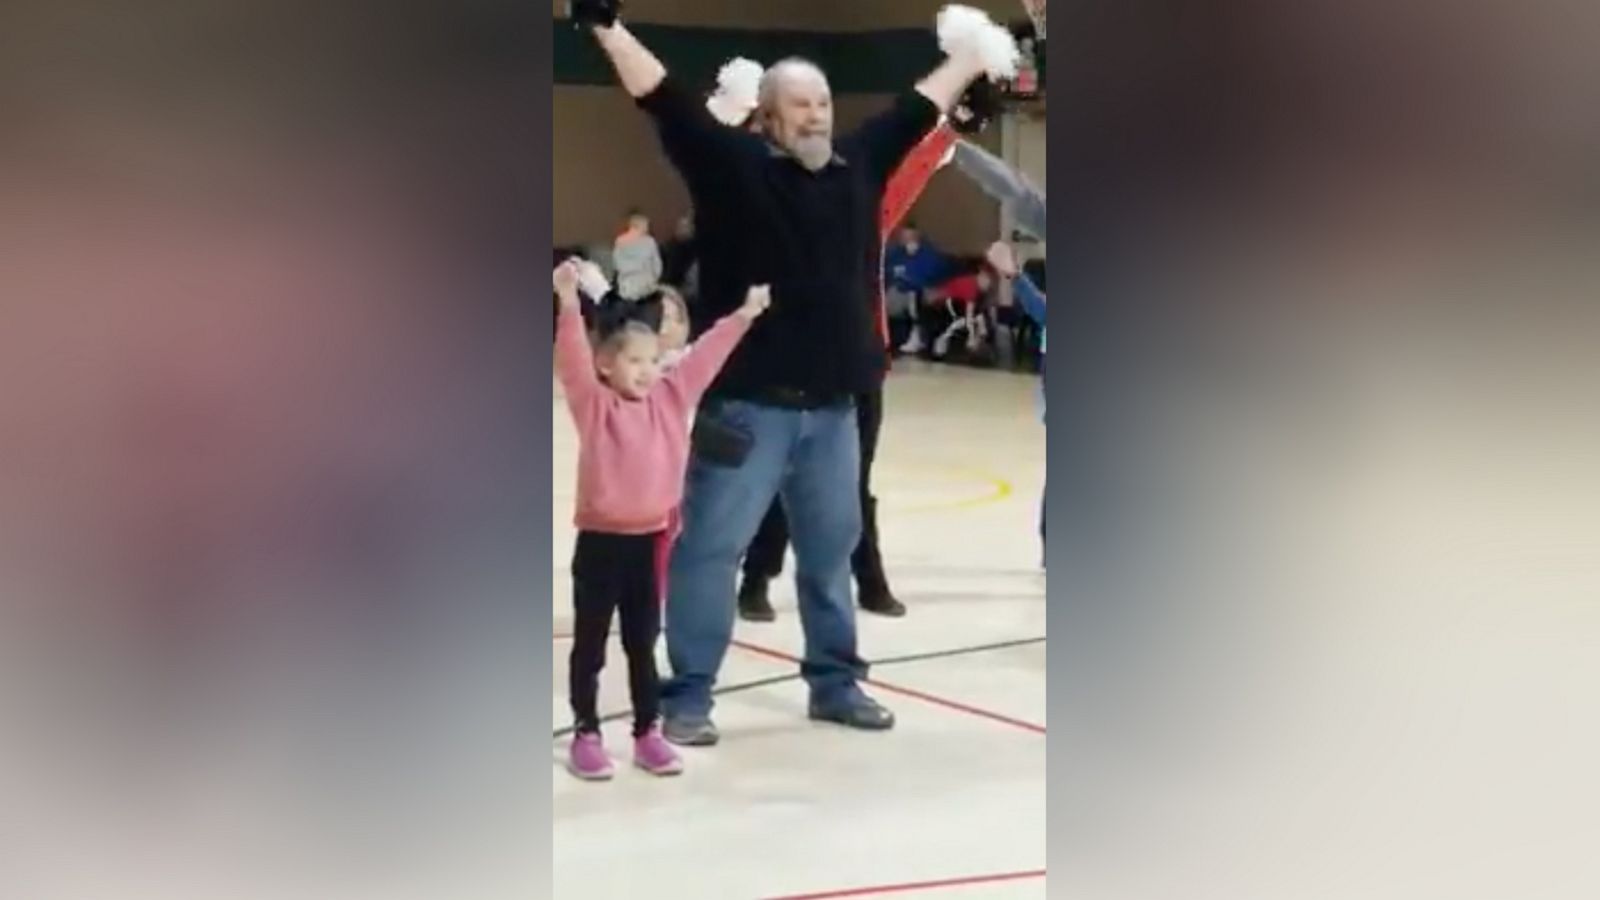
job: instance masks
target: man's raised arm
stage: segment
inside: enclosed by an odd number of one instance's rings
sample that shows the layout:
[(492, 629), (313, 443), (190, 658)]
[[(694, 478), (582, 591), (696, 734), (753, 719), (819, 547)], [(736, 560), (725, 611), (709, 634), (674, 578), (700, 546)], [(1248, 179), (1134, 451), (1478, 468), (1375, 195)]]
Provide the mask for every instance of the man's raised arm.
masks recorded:
[(635, 99), (644, 98), (660, 86), (666, 76), (665, 66), (620, 21), (622, 0), (568, 0), (568, 17), (578, 26), (592, 32), (617, 73), (624, 89)]
[(633, 98), (638, 99), (650, 95), (660, 86), (667, 76), (667, 71), (663, 63), (647, 48), (620, 21), (608, 26), (594, 27), (593, 32), (597, 41), (608, 57), (623, 87)]
[(620, 21), (617, 0), (574, 0), (571, 6), (573, 20), (592, 33), (617, 74), (622, 87), (653, 120), (667, 157), (687, 182), (692, 194), (703, 200), (709, 191), (714, 191), (746, 135), (719, 123), (701, 100), (669, 74), (665, 64)]

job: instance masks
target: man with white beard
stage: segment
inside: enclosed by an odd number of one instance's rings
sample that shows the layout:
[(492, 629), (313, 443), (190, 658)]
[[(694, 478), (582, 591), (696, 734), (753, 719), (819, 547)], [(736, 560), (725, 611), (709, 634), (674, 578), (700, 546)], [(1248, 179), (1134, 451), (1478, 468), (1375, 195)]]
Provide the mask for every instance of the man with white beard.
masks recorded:
[(861, 534), (856, 396), (873, 388), (888, 360), (871, 303), (879, 259), (878, 211), (891, 173), (979, 76), (1011, 77), (1018, 55), (1011, 35), (975, 10), (950, 6), (941, 14), (940, 35), (948, 59), (881, 114), (836, 140), (831, 89), (824, 73), (811, 62), (790, 58), (769, 67), (758, 93), (759, 133), (727, 127), (617, 20), (617, 3), (588, 0), (572, 5), (572, 19), (592, 31), (629, 94), (654, 121), (663, 149), (686, 183), (701, 227), (720, 237), (703, 249), (700, 274), (702, 316), (720, 316), (754, 284), (771, 284), (772, 307), (726, 366), (697, 415), (681, 531), (670, 565), (665, 631), (673, 678), (662, 688), (666, 736), (675, 743), (705, 747), (720, 740), (711, 718), (714, 683), (732, 638), (738, 563), (775, 496), (781, 494), (790, 524), (806, 647), (802, 671), (811, 691), (810, 718), (868, 731), (892, 729), (895, 717), (860, 689), (868, 667), (858, 655), (850, 561)]

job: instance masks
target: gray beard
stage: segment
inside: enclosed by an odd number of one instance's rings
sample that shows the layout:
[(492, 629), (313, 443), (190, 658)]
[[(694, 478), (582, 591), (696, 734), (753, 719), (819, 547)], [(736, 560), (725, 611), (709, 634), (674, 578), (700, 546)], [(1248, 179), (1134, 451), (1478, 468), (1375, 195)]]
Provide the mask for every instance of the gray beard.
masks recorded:
[(804, 167), (813, 172), (819, 171), (829, 163), (833, 156), (833, 148), (830, 139), (825, 137), (802, 137), (796, 139), (791, 146), (791, 152)]

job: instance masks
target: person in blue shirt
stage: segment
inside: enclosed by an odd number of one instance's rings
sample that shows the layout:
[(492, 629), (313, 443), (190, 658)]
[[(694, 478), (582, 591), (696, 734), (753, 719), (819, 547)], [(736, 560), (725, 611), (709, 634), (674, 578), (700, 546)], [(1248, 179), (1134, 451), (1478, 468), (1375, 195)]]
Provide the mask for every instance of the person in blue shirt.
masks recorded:
[(894, 313), (903, 313), (911, 318), (911, 335), (900, 349), (900, 353), (913, 354), (921, 352), (925, 345), (925, 338), (922, 332), (919, 311), (928, 291), (942, 281), (949, 267), (948, 262), (938, 249), (926, 241), (915, 222), (908, 222), (900, 230), (897, 240), (887, 247), (884, 254), (884, 281), (886, 293), (890, 295), (892, 308), (901, 306), (893, 298), (903, 298), (904, 308), (894, 308)]

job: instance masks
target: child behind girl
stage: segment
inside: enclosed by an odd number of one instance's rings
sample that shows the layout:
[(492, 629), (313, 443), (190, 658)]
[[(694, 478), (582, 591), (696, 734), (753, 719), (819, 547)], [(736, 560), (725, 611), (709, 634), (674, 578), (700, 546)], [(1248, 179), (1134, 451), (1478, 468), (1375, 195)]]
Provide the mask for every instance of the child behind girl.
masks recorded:
[(670, 372), (680, 364), (689, 353), (689, 337), (691, 330), (688, 307), (682, 295), (674, 288), (663, 286), (659, 292), (661, 307), (660, 333), (663, 371)]
[(584, 780), (608, 780), (614, 772), (601, 738), (597, 694), (613, 613), (617, 613), (630, 675), (635, 765), (657, 776), (681, 773), (683, 763), (659, 733), (658, 678), (654, 653), (660, 630), (658, 558), (683, 492), (689, 452), (688, 420), (697, 403), (756, 318), (764, 312), (770, 301), (767, 287), (752, 288), (743, 307), (712, 328), (670, 374), (663, 374), (661, 336), (641, 323), (626, 320), (591, 346), (580, 314), (579, 267), (569, 262), (556, 268), (553, 281), (561, 304), (556, 347), (557, 370), (577, 429), (580, 444), (575, 524), (579, 532), (572, 568), (576, 622), (569, 674), (570, 701), (577, 724), (567, 763), (571, 773)]

